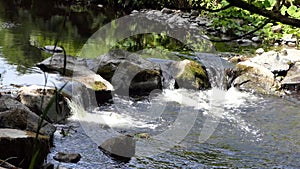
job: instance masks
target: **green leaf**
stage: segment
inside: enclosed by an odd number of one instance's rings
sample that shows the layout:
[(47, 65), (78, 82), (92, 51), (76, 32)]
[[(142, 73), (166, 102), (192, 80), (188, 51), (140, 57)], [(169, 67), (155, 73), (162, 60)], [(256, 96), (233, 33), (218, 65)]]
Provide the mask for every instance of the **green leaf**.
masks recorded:
[(294, 16), (296, 14), (297, 8), (297, 7), (293, 5), (291, 6), (287, 9), (287, 13), (291, 16)]
[(287, 10), (287, 7), (284, 5), (283, 5), (280, 12), (281, 12), (281, 15), (285, 15)]

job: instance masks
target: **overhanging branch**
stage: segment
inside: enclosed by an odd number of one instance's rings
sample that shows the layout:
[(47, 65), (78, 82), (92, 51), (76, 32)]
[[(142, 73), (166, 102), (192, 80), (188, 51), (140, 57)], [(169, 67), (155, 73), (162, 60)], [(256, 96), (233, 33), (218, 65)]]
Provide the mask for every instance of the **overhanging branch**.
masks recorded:
[(228, 2), (233, 6), (247, 10), (253, 13), (255, 13), (266, 17), (272, 20), (280, 22), (284, 24), (287, 24), (292, 26), (299, 27), (300, 29), (300, 20), (298, 19), (288, 17), (284, 16), (279, 13), (271, 11), (269, 11), (265, 9), (259, 8), (251, 4), (245, 2), (241, 0), (227, 0), (227, 2)]
[(234, 5), (229, 4), (225, 6), (218, 9), (211, 9), (204, 7), (199, 6), (197, 7), (192, 7), (182, 8), (178, 8), (176, 9), (183, 10), (192, 10), (190, 9), (195, 10), (203, 10), (209, 12), (219, 12), (223, 10), (225, 10), (233, 6)]

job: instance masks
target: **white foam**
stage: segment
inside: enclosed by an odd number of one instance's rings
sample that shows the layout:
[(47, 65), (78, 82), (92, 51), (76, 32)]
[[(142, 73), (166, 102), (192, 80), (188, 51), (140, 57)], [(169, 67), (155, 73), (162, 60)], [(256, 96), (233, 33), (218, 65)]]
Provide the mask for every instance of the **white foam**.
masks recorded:
[(131, 128), (152, 128), (152, 129), (156, 127), (156, 125), (150, 124), (148, 124), (132, 117), (128, 115), (120, 114), (115, 112), (109, 111), (98, 111), (88, 112), (85, 110), (80, 106), (74, 102), (70, 100), (69, 105), (72, 111), (72, 115), (71, 119), (79, 121), (95, 123), (101, 125), (108, 125), (109, 127), (116, 128), (122, 128), (126, 129)]
[(178, 103), (182, 105), (193, 107), (195, 109), (200, 109), (204, 110), (203, 115), (214, 117), (217, 120), (226, 119), (230, 122), (235, 124), (238, 128), (245, 132), (250, 133), (257, 136), (259, 132), (259, 129), (254, 129), (256, 128), (242, 119), (238, 113), (243, 113), (239, 111), (237, 114), (236, 110), (240, 110), (241, 107), (248, 107), (250, 102), (255, 102), (259, 100), (258, 97), (250, 93), (242, 92), (233, 87), (226, 91), (219, 88), (213, 88), (209, 90), (196, 92), (191, 90), (182, 89), (172, 90), (165, 90), (160, 98), (166, 101), (173, 101)]

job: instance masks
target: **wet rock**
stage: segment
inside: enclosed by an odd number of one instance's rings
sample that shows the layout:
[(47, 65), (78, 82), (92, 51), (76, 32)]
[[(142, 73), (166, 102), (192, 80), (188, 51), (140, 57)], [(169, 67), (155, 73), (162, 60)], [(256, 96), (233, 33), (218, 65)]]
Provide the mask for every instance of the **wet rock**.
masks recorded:
[(68, 106), (67, 101), (63, 94), (64, 93), (58, 93), (58, 92), (55, 88), (47, 87), (45, 88), (41, 86), (32, 85), (32, 86), (20, 88), (19, 96), (21, 103), (22, 103), (28, 107), (32, 111), (39, 115), (43, 114), (47, 107), (48, 106), (50, 106), (46, 115), (46, 120), (52, 123), (60, 123), (65, 122), (65, 121), (70, 114), (70, 110)]
[[(15, 100), (12, 98), (4, 96), (1, 96), (0, 99), (1, 110), (0, 115), (0, 127), (5, 128), (12, 128), (36, 132), (40, 121), (41, 120), (39, 116), (32, 112), (27, 108), (19, 102)], [(44, 121), (40, 130), (40, 133), (49, 137), (50, 138), (52, 138), (54, 132), (55, 132), (56, 128), (51, 124), (46, 121)], [(14, 106), (15, 103), (15, 108)]]
[[(96, 74), (95, 72), (98, 66), (96, 60), (91, 59), (87, 59), (70, 56), (66, 57), (67, 62), (66, 66), (65, 75), (71, 77), (66, 79), (78, 81), (86, 86), (86, 87), (97, 91), (102, 90), (113, 90), (113, 88), (111, 84), (106, 80), (101, 77), (101, 76)], [(50, 58), (49, 58), (38, 64), (36, 65), (45, 72), (49, 72), (56, 71), (62, 74), (63, 73), (64, 65), (64, 55), (62, 54), (55, 54)]]
[(161, 68), (164, 81), (164, 87), (166, 88), (170, 87), (170, 80), (174, 79), (175, 81), (174, 87), (176, 88), (199, 89), (206, 89), (210, 87), (209, 81), (206, 70), (204, 68), (200, 63), (190, 60), (176, 61), (160, 59), (148, 59), (160, 65)]
[(200, 63), (194, 61), (188, 60), (182, 60), (184, 61), (177, 62), (170, 65), (171, 71), (176, 82), (178, 86), (178, 87), (182, 88), (193, 89), (206, 89), (210, 87), (209, 80), (207, 74), (207, 73), (204, 68)]
[[(64, 55), (62, 54), (54, 54), (53, 56), (48, 58), (40, 63), (36, 64), (36, 66), (40, 68), (42, 71), (47, 72), (58, 72), (62, 74), (63, 73), (64, 65)], [(75, 65), (77, 65), (77, 58), (72, 56), (67, 55), (66, 58), (66, 62), (67, 62), (65, 71), (65, 75), (68, 76), (72, 76)], [(86, 66), (86, 64), (82, 64), (85, 66)], [(82, 66), (81, 64), (80, 66)]]
[(133, 157), (135, 154), (135, 147), (136, 143), (132, 136), (126, 135), (122, 136), (120, 136), (113, 138), (107, 140), (98, 147), (98, 148), (106, 154), (114, 158), (115, 160), (127, 162), (130, 161), (131, 157)]
[(25, 168), (29, 168), (29, 167), (32, 157), (36, 152), (36, 150), (40, 150), (35, 161), (35, 167), (33, 168), (39, 168), (43, 163), (47, 155), (50, 151), (50, 148), (49, 137), (41, 135), (39, 135), (38, 139), (35, 138), (36, 134), (32, 132), (19, 130), (15, 129), (0, 129), (0, 159), (9, 159), (8, 162), (18, 167)]
[(76, 163), (80, 161), (81, 157), (81, 155), (77, 153), (69, 153), (59, 152), (52, 158), (60, 162), (71, 163)]
[(140, 57), (138, 54), (130, 53), (126, 51), (122, 50), (113, 50), (107, 54), (100, 56), (98, 59), (97, 73), (107, 80), (110, 81), (113, 86), (116, 93), (122, 95), (128, 95), (128, 91), (130, 96), (140, 95), (148, 95), (152, 91), (156, 89), (162, 89), (161, 76), (161, 72), (160, 67), (156, 64)]
[(295, 90), (299, 91), (300, 89), (300, 62), (296, 62), (290, 69), (287, 74), (281, 82), (281, 84), (284, 89)]
[(241, 62), (237, 64), (237, 74), (239, 74), (235, 80), (233, 81), (233, 85), (241, 90), (249, 91), (259, 93), (265, 94), (269, 94), (274, 84), (274, 74), (268, 69), (260, 65), (250, 61), (244, 61), (246, 62)]

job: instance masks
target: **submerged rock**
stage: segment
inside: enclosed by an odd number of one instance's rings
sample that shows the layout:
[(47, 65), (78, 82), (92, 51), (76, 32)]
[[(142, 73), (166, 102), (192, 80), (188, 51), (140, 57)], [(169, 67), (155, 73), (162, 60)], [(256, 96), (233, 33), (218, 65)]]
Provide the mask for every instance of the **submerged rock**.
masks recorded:
[(70, 153), (58, 152), (53, 158), (58, 161), (61, 162), (72, 163), (76, 163), (80, 161), (81, 157), (81, 155), (77, 153)]
[(70, 110), (68, 106), (67, 101), (63, 94), (64, 93), (58, 93), (58, 92), (55, 88), (47, 87), (45, 88), (41, 86), (32, 85), (34, 86), (24, 87), (20, 88), (20, 90), (19, 97), (21, 102), (25, 105), (30, 108), (30, 110), (34, 112), (38, 115), (39, 115), (43, 114), (46, 109), (47, 106), (51, 106), (50, 107), (46, 113), (46, 120), (53, 123), (57, 123), (64, 122), (70, 114)]
[(39, 168), (43, 163), (45, 159), (50, 151), (50, 146), (49, 137), (41, 135), (36, 139), (36, 134), (32, 132), (19, 130), (15, 129), (0, 129), (0, 159), (6, 160), (10, 163), (18, 167), (25, 168), (29, 168), (30, 163), (33, 156), (36, 152), (38, 149), (38, 154), (36, 157), (34, 168)]
[(133, 137), (128, 135), (124, 135), (126, 136), (121, 136), (113, 138), (107, 140), (98, 147), (99, 149), (108, 155), (114, 158), (115, 160), (127, 162), (135, 155), (135, 147), (136, 143)]

